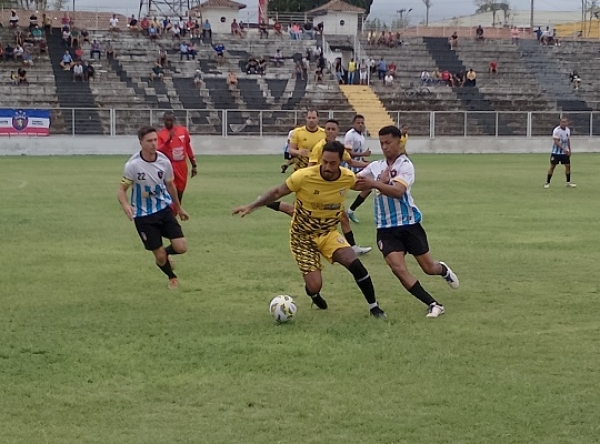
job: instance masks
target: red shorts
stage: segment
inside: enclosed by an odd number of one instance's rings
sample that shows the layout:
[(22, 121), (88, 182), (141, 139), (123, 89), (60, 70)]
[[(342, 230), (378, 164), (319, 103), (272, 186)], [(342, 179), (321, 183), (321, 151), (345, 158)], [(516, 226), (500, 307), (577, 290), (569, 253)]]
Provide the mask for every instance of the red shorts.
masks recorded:
[(188, 177), (188, 169), (186, 163), (173, 163), (174, 177), (174, 184), (177, 190), (183, 192), (186, 188)]

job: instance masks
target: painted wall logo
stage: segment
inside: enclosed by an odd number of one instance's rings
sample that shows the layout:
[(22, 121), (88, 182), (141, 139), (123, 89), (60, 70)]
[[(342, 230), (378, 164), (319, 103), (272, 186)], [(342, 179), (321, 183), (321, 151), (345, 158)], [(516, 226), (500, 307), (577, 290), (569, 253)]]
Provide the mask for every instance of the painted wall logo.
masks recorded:
[(12, 119), (12, 127), (19, 132), (20, 132), (24, 131), (27, 127), (29, 123), (29, 120), (25, 111), (21, 110), (17, 110), (14, 115)]
[(50, 124), (50, 110), (30, 109), (0, 109), (0, 136), (4, 135), (13, 136), (48, 136)]

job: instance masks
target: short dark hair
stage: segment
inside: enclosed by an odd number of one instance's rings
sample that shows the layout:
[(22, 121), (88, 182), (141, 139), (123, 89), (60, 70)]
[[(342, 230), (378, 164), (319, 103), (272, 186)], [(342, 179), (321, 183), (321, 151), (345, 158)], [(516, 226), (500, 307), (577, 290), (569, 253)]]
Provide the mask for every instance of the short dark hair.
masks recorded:
[(138, 130), (138, 137), (139, 141), (142, 141), (145, 136), (149, 134), (158, 131), (153, 127), (148, 127), (150, 126), (146, 127), (143, 127)]
[(326, 125), (328, 123), (333, 123), (337, 125), (339, 128), (339, 121), (334, 119), (330, 119), (326, 121)]
[(319, 111), (317, 109), (313, 108), (308, 108), (306, 112), (308, 116), (308, 113), (314, 112), (317, 114), (317, 118), (319, 115)]
[(332, 141), (334, 142), (329, 142), (325, 144), (323, 148), (323, 152), (333, 152), (338, 153), (340, 160), (343, 160), (343, 157), (345, 149), (344, 145), (341, 142), (337, 141)]
[(163, 115), (163, 119), (169, 117), (173, 117), (171, 118), (175, 119), (175, 115), (173, 111), (165, 111)]
[(352, 122), (353, 124), (356, 120), (360, 119), (364, 119), (363, 120), (365, 119), (363, 115), (359, 114), (358, 114), (354, 116)]
[(379, 136), (391, 135), (391, 136), (395, 138), (399, 138), (401, 137), (401, 133), (399, 128), (393, 125), (389, 125), (384, 127), (379, 130)]

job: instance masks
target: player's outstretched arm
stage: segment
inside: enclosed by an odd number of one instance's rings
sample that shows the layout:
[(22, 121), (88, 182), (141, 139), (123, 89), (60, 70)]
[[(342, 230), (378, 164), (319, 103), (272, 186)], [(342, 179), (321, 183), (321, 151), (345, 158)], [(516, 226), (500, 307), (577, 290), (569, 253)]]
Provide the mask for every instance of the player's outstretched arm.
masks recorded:
[(133, 222), (133, 209), (128, 201), (127, 193), (130, 183), (124, 179), (123, 179), (119, 187), (118, 194), (118, 199), (124, 212), (129, 219)]
[(177, 190), (172, 180), (168, 181), (165, 181), (166, 186), (168, 191), (172, 198), (176, 216), (178, 215), (183, 222), (189, 220), (189, 215), (181, 206), (178, 196)]
[(292, 192), (285, 183), (269, 190), (252, 203), (245, 205), (239, 206), (233, 209), (232, 215), (236, 215), (239, 214), (242, 218), (249, 214), (253, 211), (258, 208), (274, 202), (280, 199), (280, 198), (289, 194)]

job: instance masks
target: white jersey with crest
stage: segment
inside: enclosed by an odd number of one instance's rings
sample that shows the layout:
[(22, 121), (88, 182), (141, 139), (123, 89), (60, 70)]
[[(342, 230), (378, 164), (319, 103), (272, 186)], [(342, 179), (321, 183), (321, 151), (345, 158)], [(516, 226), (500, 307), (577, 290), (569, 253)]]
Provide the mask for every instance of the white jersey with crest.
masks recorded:
[[(353, 152), (362, 152), (366, 150), (366, 143), (364, 134), (360, 133), (353, 128), (345, 134), (344, 141), (344, 145), (347, 147), (351, 147)], [(356, 173), (361, 170), (361, 168), (351, 167), (344, 163), (344, 167), (345, 166), (349, 168)], [(362, 161), (365, 160), (361, 157), (353, 157), (354, 160)]]
[(173, 181), (173, 171), (172, 166), (169, 160), (164, 154), (157, 152), (157, 156), (155, 161), (151, 162), (144, 160), (141, 156), (141, 152), (137, 152), (126, 162), (124, 170), (123, 182), (132, 186), (131, 203), (134, 213), (134, 218), (147, 216), (163, 210), (169, 207), (173, 202), (172, 198), (167, 189), (167, 182)]
[(558, 155), (564, 155), (565, 151), (558, 146), (554, 140), (554, 139), (558, 139), (563, 147), (570, 149), (570, 134), (571, 136), (570, 128), (566, 127), (563, 129), (558, 125), (553, 131), (552, 138), (553, 136), (553, 144), (551, 153)]
[[(416, 224), (421, 222), (422, 218), (422, 214), (415, 204), (411, 194), (411, 188), (415, 178), (415, 173), (413, 164), (406, 155), (402, 154), (396, 158), (390, 167), (390, 179), (389, 184), (392, 185), (396, 182), (403, 184), (406, 188), (406, 192), (399, 198), (388, 197), (375, 189), (374, 207), (375, 221), (377, 229), (384, 228), (392, 228)], [(378, 181), (383, 172), (389, 168), (386, 159), (372, 162), (357, 175), (360, 177), (370, 178)]]

